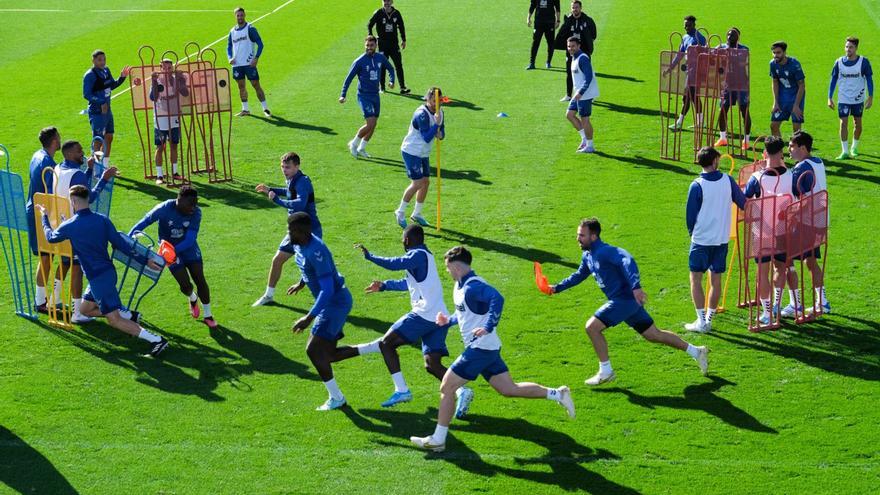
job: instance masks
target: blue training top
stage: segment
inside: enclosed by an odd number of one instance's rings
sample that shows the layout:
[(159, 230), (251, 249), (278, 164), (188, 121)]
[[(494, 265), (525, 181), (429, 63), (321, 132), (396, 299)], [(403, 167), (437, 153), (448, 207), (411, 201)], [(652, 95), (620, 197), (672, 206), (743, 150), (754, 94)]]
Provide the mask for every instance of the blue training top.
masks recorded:
[(61, 223), (56, 230), (52, 229), (47, 216), (42, 217), (43, 230), (49, 243), (57, 243), (70, 240), (74, 254), (78, 256), (83, 272), (89, 280), (95, 278), (114, 267), (107, 250), (108, 243), (120, 250), (130, 249), (130, 245), (126, 243), (109, 218), (99, 213), (93, 213), (90, 209), (86, 208), (76, 212), (73, 217)]
[(54, 174), (49, 174), (45, 177), (48, 190), (44, 190), (43, 181), (43, 171), (48, 168), (54, 169), (56, 163), (52, 157), (47, 153), (45, 149), (40, 149), (33, 154), (29, 167), (29, 186), (26, 207), (27, 213), (32, 214), (33, 210), (33, 198), (35, 193), (41, 193), (52, 194), (54, 185)]
[(588, 250), (584, 251), (581, 263), (578, 269), (568, 277), (553, 287), (555, 292), (561, 292), (579, 284), (593, 274), (600, 288), (609, 300), (634, 299), (633, 290), (640, 288), (640, 276), (636, 262), (626, 250), (609, 245), (597, 239)]
[(176, 199), (170, 199), (157, 205), (151, 210), (135, 225), (130, 229), (129, 236), (133, 235), (135, 231), (142, 231), (152, 224), (158, 222), (159, 240), (165, 240), (173, 244), (178, 255), (198, 246), (197, 240), (201, 219), (201, 209), (196, 207), (192, 215), (184, 215), (176, 208)]
[(101, 105), (110, 103), (112, 90), (117, 88), (125, 81), (126, 77), (122, 76), (118, 79), (114, 79), (108, 66), (101, 69), (93, 67), (84, 74), (83, 81), (83, 97), (89, 102), (88, 111), (89, 114), (99, 114), (101, 111)]
[(395, 81), (395, 70), (386, 57), (380, 53), (377, 52), (371, 55), (365, 53), (355, 59), (345, 80), (342, 87), (341, 97), (346, 97), (348, 89), (355, 76), (358, 76), (358, 94), (369, 94), (374, 95), (379, 93), (380, 86), (379, 77), (380, 72), (384, 68), (388, 70), (390, 75), (390, 83), (393, 85)]
[[(473, 313), (481, 315), (489, 313), (489, 317), (484, 329), (490, 333), (494, 331), (499, 323), (504, 303), (504, 297), (493, 287), (484, 282), (478, 280), (465, 286), (464, 291), (464, 295), (465, 301), (468, 307)], [(457, 288), (462, 288), (469, 279), (476, 276), (475, 272), (472, 270), (456, 283)], [(451, 315), (449, 321), (449, 326), (457, 325), (458, 321), (456, 315)]]
[[(401, 270), (405, 270), (411, 274), (417, 282), (422, 282), (428, 277), (428, 260), (426, 252), (430, 252), (424, 244), (420, 244), (407, 249), (406, 253), (400, 257), (384, 257), (376, 256), (368, 252), (364, 255), (366, 259), (383, 268), (394, 271)], [(409, 287), (405, 278), (397, 280), (387, 280), (382, 283), (381, 291), (407, 291)]]
[(334, 295), (345, 289), (344, 277), (337, 271), (331, 253), (322, 240), (313, 234), (309, 243), (304, 246), (294, 244), (295, 260), (301, 271), (301, 277), (315, 298), (315, 303), (308, 313), (314, 317), (334, 301)]
[(308, 213), (311, 219), (312, 229), (312, 233), (323, 239), (322, 231), (322, 227), (317, 215), (315, 196), (314, 189), (310, 178), (300, 170), (291, 178), (286, 180), (286, 188), (270, 188), (276, 195), (273, 201), (276, 204), (287, 209), (289, 215), (301, 211)]
[(775, 60), (771, 60), (770, 65), (770, 74), (771, 78), (778, 80), (779, 98), (780, 102), (791, 103), (795, 101), (798, 90), (798, 82), (804, 80), (805, 76), (803, 70), (799, 61), (792, 57), (787, 57), (787, 62), (783, 65), (778, 64)]

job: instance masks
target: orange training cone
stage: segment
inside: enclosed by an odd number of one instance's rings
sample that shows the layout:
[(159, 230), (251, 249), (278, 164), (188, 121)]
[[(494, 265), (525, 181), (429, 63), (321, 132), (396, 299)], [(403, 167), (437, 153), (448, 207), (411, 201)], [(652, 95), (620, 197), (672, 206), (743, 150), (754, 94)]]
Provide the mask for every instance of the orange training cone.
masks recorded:
[(540, 262), (534, 261), (535, 280), (536, 284), (539, 290), (545, 294), (552, 295), (552, 291), (549, 284), (547, 277), (542, 273), (542, 268)]

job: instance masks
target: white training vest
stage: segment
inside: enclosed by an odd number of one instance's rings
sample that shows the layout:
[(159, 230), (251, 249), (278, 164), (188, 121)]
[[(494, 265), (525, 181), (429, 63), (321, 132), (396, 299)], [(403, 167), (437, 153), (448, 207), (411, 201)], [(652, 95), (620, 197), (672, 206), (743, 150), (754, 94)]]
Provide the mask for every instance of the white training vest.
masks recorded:
[(779, 219), (779, 214), (792, 203), (792, 175), (790, 170), (786, 169), (785, 173), (780, 176), (767, 174), (762, 171), (755, 171), (752, 176), (759, 179), (761, 190), (761, 198), (766, 198), (772, 196), (779, 196), (775, 203), (775, 209), (768, 207), (761, 212), (761, 221), (764, 227), (761, 227), (757, 224), (752, 225), (753, 233), (758, 229), (769, 229), (765, 234), (771, 232), (778, 237), (785, 234), (785, 222)]
[(731, 178), (725, 173), (722, 178), (716, 181), (709, 181), (699, 177), (695, 181), (702, 189), (702, 204), (693, 231), (691, 239), (693, 243), (703, 246), (714, 246), (723, 245), (729, 243), (731, 218), (730, 207), (732, 201)]
[[(570, 66), (573, 82), (573, 86), (576, 91), (583, 86), (586, 81), (586, 76), (581, 71), (578, 62), (581, 57), (586, 57), (589, 61), (589, 57), (583, 51), (579, 56), (573, 58)], [(597, 98), (599, 95), (599, 91), (596, 77), (594, 72), (593, 77), (585, 93), (581, 97), (582, 100), (591, 100)]]
[[(401, 151), (402, 151), (414, 156), (425, 158), (430, 156), (433, 140), (427, 143), (422, 136), (420, 131), (417, 127), (413, 125), (412, 121), (418, 119), (423, 112), (427, 114), (431, 125), (435, 125), (437, 122), (436, 116), (428, 110), (426, 106), (422, 104), (414, 113), (410, 123), (408, 132), (401, 145)], [(441, 116), (443, 112), (441, 108)]]
[(248, 66), (253, 59), (255, 52), (256, 45), (249, 39), (249, 32), (250, 24), (246, 23), (244, 27), (239, 30), (237, 25), (232, 28), (230, 32), (230, 36), (232, 41), (232, 67)]
[(837, 60), (838, 76), (838, 102), (845, 104), (859, 104), (865, 102), (865, 96), (866, 80), (862, 74), (862, 66), (864, 58), (859, 56), (858, 60), (854, 65), (847, 67), (843, 62), (848, 59), (844, 56)]
[(807, 162), (813, 168), (814, 182), (811, 193), (815, 193), (827, 190), (827, 184), (825, 167), (823, 161), (817, 157), (811, 157), (800, 163)]
[(157, 83), (162, 85), (163, 91), (156, 91), (154, 105), (154, 121), (157, 129), (166, 131), (172, 128), (177, 128), (180, 126), (179, 119), (181, 112), (181, 102), (177, 90), (177, 84), (173, 84), (170, 76), (164, 73), (160, 73)]
[(57, 175), (55, 184), (53, 189), (54, 193), (61, 197), (68, 198), (70, 197), (70, 183), (73, 177), (77, 172), (81, 172), (81, 170), (76, 168), (68, 168), (62, 167), (60, 164), (55, 166), (55, 172)]
[(422, 249), (417, 249), (413, 251), (425, 253), (427, 260), (428, 266), (426, 278), (422, 282), (418, 282), (409, 271), (406, 271), (406, 280), (410, 295), (411, 301), (412, 312), (430, 322), (434, 322), (438, 313), (448, 314), (443, 297), (443, 293), (442, 286), (434, 258), (432, 254), (426, 250)]
[(460, 289), (457, 282), (454, 285), (453, 298), (456, 310), (456, 315), (463, 342), (466, 347), (488, 350), (497, 350), (501, 348), (501, 342), (496, 330), (481, 337), (474, 339), (473, 331), (480, 327), (485, 328), (489, 320), (489, 311), (485, 314), (481, 315), (474, 313), (467, 305), (465, 298), (465, 288), (470, 284), (476, 281), (486, 283), (484, 279), (474, 276), (467, 280), (467, 281)]

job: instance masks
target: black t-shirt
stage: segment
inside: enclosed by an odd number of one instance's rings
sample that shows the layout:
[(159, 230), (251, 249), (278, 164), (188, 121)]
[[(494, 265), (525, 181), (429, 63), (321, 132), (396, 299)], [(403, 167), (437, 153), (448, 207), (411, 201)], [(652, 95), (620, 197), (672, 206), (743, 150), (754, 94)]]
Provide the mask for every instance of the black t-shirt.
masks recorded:
[(597, 34), (596, 24), (592, 18), (582, 12), (580, 16), (576, 17), (569, 15), (565, 17), (563, 24), (558, 33), (554, 44), (556, 49), (564, 50), (566, 47), (567, 39), (572, 36), (578, 37), (581, 41), (581, 48), (588, 56), (592, 56), (594, 44)]
[(531, 0), (529, 13), (534, 15), (533, 19), (535, 24), (555, 24), (556, 20), (556, 13), (560, 8), (560, 4), (559, 0)]
[(401, 40), (406, 43), (406, 36), (403, 18), (400, 12), (393, 8), (390, 14), (386, 13), (384, 8), (378, 8), (368, 23), (368, 32), (373, 35), (373, 27), (376, 26), (376, 34), (381, 44), (392, 43), (397, 46), (398, 40), (398, 32), (399, 30)]

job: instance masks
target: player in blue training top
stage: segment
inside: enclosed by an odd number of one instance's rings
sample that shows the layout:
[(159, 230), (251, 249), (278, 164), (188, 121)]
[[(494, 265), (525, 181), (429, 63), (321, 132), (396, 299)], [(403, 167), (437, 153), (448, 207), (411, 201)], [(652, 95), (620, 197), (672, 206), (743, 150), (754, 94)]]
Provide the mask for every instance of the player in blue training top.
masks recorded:
[[(117, 278), (115, 268), (107, 251), (108, 243), (118, 250), (126, 250), (130, 248), (113, 224), (106, 216), (92, 212), (89, 208), (89, 199), (90, 191), (84, 185), (74, 185), (70, 191), (70, 198), (74, 212), (73, 217), (62, 222), (54, 231), (46, 212), (42, 205), (37, 206), (41, 213), (43, 230), (49, 243), (58, 243), (69, 239), (75, 255), (79, 258), (89, 283), (81, 309), (84, 314), (94, 317), (104, 315), (111, 326), (125, 333), (137, 337), (150, 343), (149, 355), (156, 356), (165, 350), (168, 344), (167, 340), (142, 328), (135, 322), (121, 314), (122, 306), (117, 289)], [(155, 270), (161, 268), (149, 260), (148, 265)]]
[[(720, 102), (720, 110), (718, 118), (719, 138), (714, 144), (715, 149), (728, 145), (727, 136), (727, 118), (729, 109), (733, 105), (737, 105), (743, 121), (743, 137), (741, 147), (745, 152), (749, 147), (752, 120), (749, 111), (749, 91), (729, 91), (726, 87), (722, 90)], [(732, 26), (728, 31), (726, 36), (727, 42), (716, 46), (717, 49), (743, 50), (748, 51), (748, 47), (740, 43), (740, 29)], [(745, 81), (748, 76), (748, 68), (745, 63), (746, 58), (731, 56), (729, 64), (734, 73), (726, 76), (730, 78), (741, 78)]]
[(572, 36), (567, 41), (567, 49), (572, 59), (571, 66), (566, 69), (571, 71), (575, 92), (567, 108), (566, 117), (582, 137), (581, 142), (576, 151), (578, 153), (594, 153), (595, 149), (593, 145), (593, 127), (590, 120), (592, 109), (593, 100), (599, 96), (599, 92), (597, 80), (594, 74), (592, 64), (589, 56), (581, 50), (581, 41), (579, 37)]
[(301, 280), (287, 290), (289, 295), (294, 295), (307, 286), (315, 298), (315, 302), (307, 314), (295, 322), (292, 328), (293, 333), (300, 333), (314, 321), (306, 349), (307, 354), (315, 367), (329, 394), (327, 401), (316, 409), (323, 411), (337, 409), (346, 405), (346, 400), (335, 380), (331, 363), (357, 356), (359, 352), (357, 348), (350, 346), (338, 347), (337, 342), (344, 337), (342, 330), (353, 303), (351, 294), (345, 284), (344, 278), (337, 270), (330, 251), (320, 238), (312, 234), (312, 222), (308, 213), (298, 212), (290, 215), (288, 219), (288, 227), (290, 239), (294, 246), (296, 254), (295, 260), (301, 271)]
[(580, 284), (592, 274), (600, 288), (608, 299), (587, 322), (585, 328), (600, 362), (599, 372), (585, 380), (585, 384), (593, 386), (612, 381), (616, 378), (610, 362), (607, 342), (603, 334), (603, 330), (624, 322), (638, 332), (642, 337), (651, 342), (664, 344), (686, 352), (697, 361), (703, 374), (708, 372), (708, 348), (704, 346), (697, 347), (686, 342), (674, 333), (658, 329), (653, 320), (643, 307), (648, 297), (641, 287), (639, 271), (635, 261), (629, 253), (623, 249), (606, 244), (600, 238), (601, 226), (597, 218), (589, 218), (581, 221), (577, 233), (577, 240), (584, 253), (579, 269), (559, 283), (551, 287), (551, 293), (558, 293)]
[(257, 65), (263, 50), (264, 45), (256, 29), (245, 20), (245, 10), (241, 7), (237, 7), (234, 12), (237, 24), (230, 31), (227, 41), (227, 56), (232, 69), (233, 78), (237, 83), (241, 99), (242, 109), (236, 116), (250, 116), (245, 78), (250, 81), (262, 106), (265, 117), (271, 117), (271, 113), (267, 105), (265, 93), (260, 84)]
[(377, 46), (377, 38), (369, 34), (365, 39), (365, 53), (354, 60), (343, 84), (339, 102), (344, 105), (349, 87), (355, 76), (358, 77), (357, 99), (361, 107), (365, 122), (358, 130), (355, 136), (348, 144), (350, 153), (355, 157), (367, 157), (371, 156), (366, 152), (366, 147), (375, 130), (380, 111), (380, 100), (379, 95), (380, 75), (383, 69), (389, 71), (389, 85), (393, 90), (396, 76), (395, 69), (384, 55), (376, 52)]
[[(828, 105), (831, 110), (835, 108), (833, 98), (835, 87), (839, 80), (838, 101), (837, 107), (840, 121), (840, 136), (842, 151), (837, 158), (839, 160), (858, 157), (857, 147), (862, 131), (862, 119), (863, 111), (871, 108), (873, 101), (873, 94), (874, 90), (871, 65), (868, 59), (857, 54), (859, 39), (853, 36), (846, 38), (845, 49), (846, 54), (835, 61), (832, 71), (828, 97)], [(848, 119), (851, 114), (854, 125), (852, 148), (848, 148)], [(865, 97), (866, 88), (869, 95)]]
[[(364, 290), (368, 293), (387, 291), (409, 291), (411, 311), (397, 320), (382, 338), (372, 342), (356, 346), (361, 355), (381, 351), (395, 387), (395, 391), (388, 400), (382, 403), (383, 408), (412, 400), (412, 395), (402, 374), (397, 347), (421, 341), (426, 371), (441, 381), (447, 369), (442, 363), (443, 357), (449, 355), (446, 343), (448, 326), (440, 326), (434, 320), (438, 313), (447, 314), (442, 287), (433, 254), (424, 243), (424, 232), (421, 226), (415, 224), (407, 226), (403, 233), (403, 245), (406, 252), (404, 256), (387, 258), (373, 255), (361, 244), (356, 245), (363, 253), (366, 259), (385, 269), (397, 271), (406, 270), (405, 278), (398, 280), (374, 281)], [(466, 387), (456, 393), (460, 396), (467, 396), (464, 400), (470, 404), (474, 392)]]
[(429, 159), (434, 139), (445, 140), (445, 119), (444, 112), (437, 107), (439, 102), (435, 102), (435, 90), (441, 99), (442, 93), (441, 88), (431, 87), (422, 99), (426, 102), (415, 111), (408, 127), (408, 132), (401, 145), (401, 153), (405, 165), (407, 177), (412, 181), (405, 190), (400, 204), (395, 213), (396, 221), (402, 228), (406, 228), (407, 224), (405, 214), (411, 199), (415, 196), (416, 202), (410, 219), (422, 226), (428, 225), (427, 221), (422, 215), (422, 209), (428, 192), (431, 173)]
[(798, 132), (804, 122), (805, 82), (805, 76), (799, 61), (792, 57), (787, 56), (787, 43), (783, 41), (778, 41), (772, 44), (773, 58), (770, 62), (770, 75), (772, 79), (772, 86), (774, 102), (771, 117), (771, 134), (775, 136), (781, 136), (780, 126), (782, 122), (791, 119), (793, 131)]
[[(666, 74), (670, 73), (678, 67), (682, 60), (686, 60), (686, 55), (687, 51), (690, 46), (707, 46), (707, 41), (705, 36), (696, 29), (696, 16), (689, 15), (684, 18), (684, 25), (685, 33), (682, 37), (682, 41), (678, 52), (669, 65), (664, 71)], [(690, 108), (691, 101), (694, 102), (697, 126), (700, 126), (702, 121), (702, 111), (700, 99), (695, 97), (695, 87), (689, 86), (687, 91), (683, 97), (683, 100), (681, 113), (675, 122), (668, 127), (674, 131), (678, 131), (682, 129), (684, 119)], [(682, 71), (688, 71), (688, 64), (680, 66)], [(689, 62), (696, 63), (695, 60)]]
[[(54, 174), (48, 172), (45, 176), (45, 189), (43, 172), (48, 169), (53, 169), (57, 165), (54, 159), (55, 154), (61, 145), (59, 131), (54, 127), (46, 127), (40, 131), (39, 138), (42, 148), (33, 154), (29, 167), (29, 186), (26, 207), (29, 246), (34, 257), (39, 255), (33, 199), (35, 193), (44, 193), (49, 194), (53, 193)], [(35, 310), (42, 313), (46, 313), (48, 300), (44, 275), (47, 276), (50, 269), (50, 256), (41, 254), (39, 268), (36, 275), (35, 302)], [(56, 279), (54, 285), (55, 301), (61, 301), (61, 281)]]
[(112, 90), (120, 86), (129, 74), (132, 66), (126, 66), (122, 69), (119, 79), (114, 79), (110, 70), (106, 65), (106, 55), (102, 50), (97, 50), (92, 53), (93, 66), (83, 75), (83, 96), (88, 102), (88, 116), (93, 136), (103, 138), (104, 143), (102, 151), (104, 155), (103, 162), (104, 167), (109, 166), (109, 159), (114, 133), (114, 120), (112, 111), (110, 107)]
[(436, 324), (442, 326), (458, 324), (465, 348), (463, 353), (454, 361), (443, 377), (440, 389), (440, 402), (436, 428), (432, 435), (425, 437), (410, 437), (410, 441), (420, 448), (436, 452), (445, 450), (446, 437), (453, 414), (461, 411), (462, 401), (458, 401), (460, 411), (456, 412), (455, 397), (457, 390), (482, 375), (496, 391), (506, 397), (543, 398), (555, 401), (564, 407), (571, 418), (575, 418), (575, 407), (568, 387), (548, 388), (535, 383), (523, 382), (514, 383), (508, 368), (501, 356), (501, 342), (496, 328), (500, 319), (504, 301), (500, 293), (471, 269), (472, 255), (464, 246), (455, 246), (444, 255), (447, 270), (454, 281), (453, 299), (456, 310), (452, 318), (441, 312), (436, 315)]
[[(158, 223), (159, 239), (170, 242), (175, 248), (176, 260), (167, 267), (177, 282), (182, 293), (188, 297), (190, 312), (193, 318), (199, 318), (200, 314), (204, 314), (204, 323), (212, 329), (217, 327), (210, 305), (210, 291), (204, 275), (202, 254), (197, 239), (199, 233), (202, 213), (198, 205), (198, 195), (196, 190), (189, 186), (183, 186), (179, 189), (177, 198), (160, 203), (145, 215), (129, 232), (129, 236), (134, 236), (154, 223)], [(202, 312), (198, 303), (200, 299), (202, 303)]]
[[(271, 188), (262, 183), (256, 186), (256, 191), (264, 194), (277, 205), (287, 209), (288, 215), (298, 212), (308, 213), (312, 223), (312, 233), (318, 237), (323, 239), (322, 227), (317, 215), (314, 189), (310, 178), (301, 171), (300, 164), (300, 158), (296, 152), (288, 152), (281, 157), (280, 166), (286, 181), (285, 188)], [(281, 242), (271, 264), (267, 287), (264, 293), (257, 301), (253, 303), (252, 307), (262, 306), (273, 301), (275, 288), (281, 275), (283, 266), (295, 253), (295, 248), (288, 233)]]

